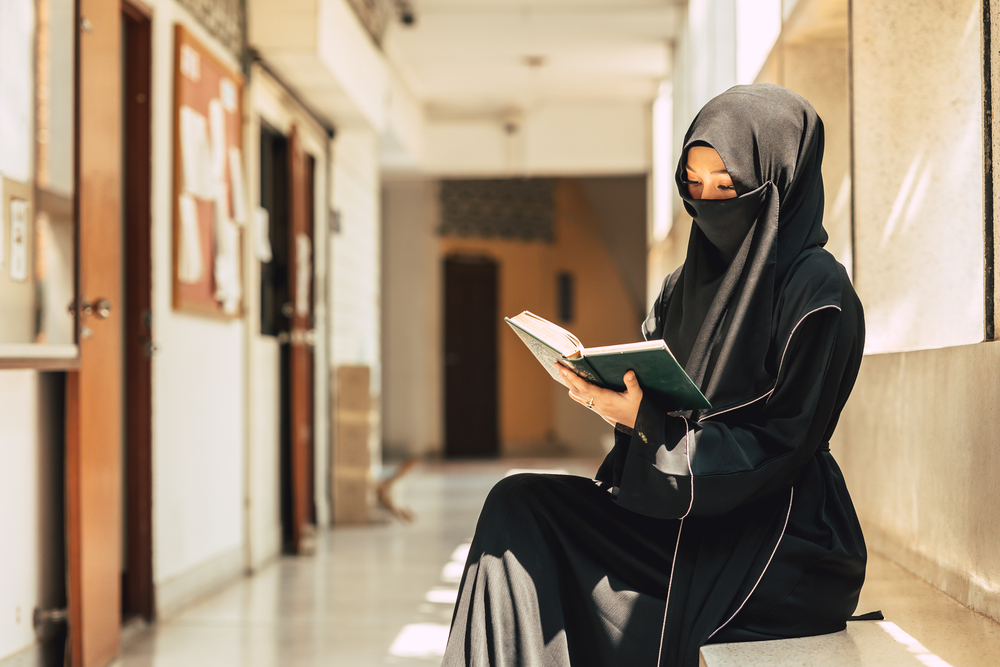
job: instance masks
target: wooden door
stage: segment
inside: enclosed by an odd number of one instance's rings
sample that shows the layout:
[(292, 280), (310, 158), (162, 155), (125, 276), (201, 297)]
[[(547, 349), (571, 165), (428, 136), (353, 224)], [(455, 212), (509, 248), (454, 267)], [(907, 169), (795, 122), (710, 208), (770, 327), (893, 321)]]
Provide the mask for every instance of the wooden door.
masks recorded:
[(120, 620), (122, 432), (121, 207), (121, 8), (119, 0), (79, 0), (76, 154), (78, 249), (78, 335), (80, 350), (79, 370), (67, 374), (67, 492), (69, 620), (72, 664), (79, 667), (104, 666), (120, 651)]
[(151, 620), (155, 614), (152, 555), (152, 541), (151, 358), (156, 349), (152, 337), (150, 212), (151, 176), (151, 89), (151, 19), (141, 8), (125, 2), (123, 6), (124, 130), (123, 180), (125, 257), (124, 313), (125, 335), (125, 386), (124, 399), (125, 421), (125, 559), (122, 580), (122, 618), (138, 615)]
[(289, 375), (288, 379), (291, 456), (293, 541), (298, 552), (303, 550), (303, 537), (310, 539), (315, 522), (313, 448), (313, 350), (315, 333), (313, 321), (313, 259), (314, 161), (304, 150), (294, 127), (289, 139), (290, 213), (289, 238), (290, 300)]
[(478, 257), (448, 257), (445, 262), (445, 426), (446, 454), (451, 457), (494, 456), (498, 453), (497, 377), (497, 265), (492, 259)]

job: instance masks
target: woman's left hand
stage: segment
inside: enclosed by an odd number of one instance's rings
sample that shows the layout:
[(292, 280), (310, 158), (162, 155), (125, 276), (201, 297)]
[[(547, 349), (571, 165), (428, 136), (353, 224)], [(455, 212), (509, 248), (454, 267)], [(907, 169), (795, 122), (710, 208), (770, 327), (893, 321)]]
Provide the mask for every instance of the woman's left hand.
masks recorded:
[(596, 412), (611, 425), (620, 424), (634, 429), (634, 426), (642, 397), (642, 391), (633, 371), (628, 371), (623, 378), (626, 389), (620, 392), (601, 388), (587, 382), (560, 364), (557, 364), (559, 372), (570, 388), (569, 395), (575, 401)]

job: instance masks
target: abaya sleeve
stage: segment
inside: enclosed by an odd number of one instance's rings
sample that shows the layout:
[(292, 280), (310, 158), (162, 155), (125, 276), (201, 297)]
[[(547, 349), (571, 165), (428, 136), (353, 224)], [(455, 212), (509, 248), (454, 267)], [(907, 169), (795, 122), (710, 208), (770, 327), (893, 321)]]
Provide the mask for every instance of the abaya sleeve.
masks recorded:
[(847, 304), (802, 304), (789, 310), (792, 315), (780, 317), (777, 329), (784, 344), (773, 389), (754, 402), (691, 422), (644, 397), (631, 436), (616, 432), (616, 444), (597, 477), (618, 488), (617, 503), (623, 507), (655, 518), (679, 518), (690, 515), (719, 516), (745, 503), (791, 487), (804, 464), (826, 443), (857, 373), (863, 336), (859, 307), (849, 300)]

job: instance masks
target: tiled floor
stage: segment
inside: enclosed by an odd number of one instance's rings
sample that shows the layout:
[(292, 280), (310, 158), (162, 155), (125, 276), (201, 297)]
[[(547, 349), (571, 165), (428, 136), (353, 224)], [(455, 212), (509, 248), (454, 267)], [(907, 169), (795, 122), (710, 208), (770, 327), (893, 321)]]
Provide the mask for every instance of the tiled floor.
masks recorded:
[(562, 469), (589, 476), (595, 472), (598, 461), (506, 461), (423, 464), (399, 481), (392, 492), (398, 503), (412, 509), (417, 519), (409, 526), (387, 518), (368, 526), (340, 527), (320, 533), (315, 557), (285, 558), (168, 621), (156, 624), (126, 642), (122, 658), (114, 667), (297, 667), (310, 666), (353, 667), (439, 665), (465, 555), (454, 553), (471, 539), (482, 503), (491, 486), (511, 468)]
[[(246, 578), (170, 620), (145, 629), (126, 642), (123, 656), (114, 667), (298, 667), (319, 665), (353, 667), (439, 665), (464, 556), (462, 547), (471, 537), (481, 504), (491, 486), (511, 468), (559, 469), (590, 476), (598, 462), (558, 461), (507, 461), (422, 464), (398, 483), (393, 495), (416, 514), (416, 521), (408, 526), (387, 518), (367, 526), (341, 527), (320, 533), (316, 556), (280, 559), (251, 578)], [(859, 611), (881, 608), (889, 619), (922, 644), (928, 655), (917, 656), (923, 664), (956, 667), (982, 667), (1000, 664), (1000, 626), (971, 612), (889, 561), (873, 555)], [(941, 662), (927, 662), (929, 654)]]

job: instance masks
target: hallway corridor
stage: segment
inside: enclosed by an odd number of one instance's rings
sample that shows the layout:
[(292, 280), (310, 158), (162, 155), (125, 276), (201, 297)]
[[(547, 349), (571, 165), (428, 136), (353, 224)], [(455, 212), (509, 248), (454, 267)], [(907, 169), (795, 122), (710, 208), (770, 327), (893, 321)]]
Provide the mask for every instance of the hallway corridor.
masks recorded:
[(501, 461), (422, 464), (401, 479), (392, 491), (397, 504), (414, 512), (416, 520), (408, 525), (380, 514), (372, 525), (339, 527), (319, 533), (315, 557), (283, 558), (174, 617), (141, 630), (125, 640), (123, 654), (113, 667), (302, 667), (315, 665), (353, 667), (439, 665), (465, 557), (463, 546), (470, 540), (481, 505), (491, 486), (512, 468), (561, 469), (590, 477), (598, 461)]
[[(380, 513), (371, 525), (338, 527), (320, 533), (314, 557), (284, 557), (170, 619), (126, 632), (122, 655), (112, 667), (372, 667), (390, 665), (409, 667), (439, 666), (466, 553), (482, 503), (493, 484), (511, 470), (562, 471), (591, 476), (599, 462), (578, 460), (507, 460), (423, 463), (398, 481), (392, 493), (398, 505), (414, 511), (416, 521), (407, 525)], [(942, 667), (983, 667), (995, 665), (1000, 649), (1000, 625), (972, 611), (882, 556), (870, 554), (868, 576), (858, 612), (881, 609), (902, 631), (900, 642), (924, 664)], [(842, 664), (860, 667), (879, 663), (857, 657)]]

